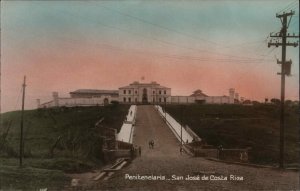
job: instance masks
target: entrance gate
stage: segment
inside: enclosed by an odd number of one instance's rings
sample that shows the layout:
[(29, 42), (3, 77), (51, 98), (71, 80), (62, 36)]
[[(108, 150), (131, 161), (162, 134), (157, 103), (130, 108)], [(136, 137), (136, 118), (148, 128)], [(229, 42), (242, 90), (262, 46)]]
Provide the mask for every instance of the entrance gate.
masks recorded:
[(143, 90), (142, 98), (142, 102), (143, 104), (147, 104), (148, 103), (148, 99), (147, 90), (145, 87)]

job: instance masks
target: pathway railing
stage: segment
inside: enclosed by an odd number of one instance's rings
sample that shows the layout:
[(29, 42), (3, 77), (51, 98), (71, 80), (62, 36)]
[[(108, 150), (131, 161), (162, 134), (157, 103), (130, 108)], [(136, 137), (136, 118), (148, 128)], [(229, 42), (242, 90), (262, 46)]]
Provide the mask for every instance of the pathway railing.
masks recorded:
[(129, 110), (125, 120), (124, 121), (120, 131), (117, 135), (117, 140), (125, 142), (132, 143), (133, 141), (133, 136), (134, 128), (136, 117), (136, 113), (137, 109), (136, 105), (131, 105), (131, 106)]
[(164, 118), (165, 118), (167, 124), (170, 128), (178, 140), (181, 142), (182, 139), (183, 143), (189, 143), (193, 141), (193, 136), (190, 134), (188, 132), (185, 128), (170, 115), (167, 113), (166, 113), (163, 111), (161, 106), (155, 106), (159, 112), (160, 115)]

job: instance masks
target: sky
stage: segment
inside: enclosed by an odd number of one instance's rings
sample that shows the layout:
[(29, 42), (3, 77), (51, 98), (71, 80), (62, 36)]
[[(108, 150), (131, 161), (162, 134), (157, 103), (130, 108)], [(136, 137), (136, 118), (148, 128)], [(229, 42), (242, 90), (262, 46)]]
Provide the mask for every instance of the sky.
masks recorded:
[[(154, 81), (171, 88), (172, 95), (190, 95), (194, 90), (200, 89), (208, 95), (228, 95), (228, 89), (233, 88), (243, 97), (247, 99), (262, 101), (266, 98), (280, 97), (280, 76), (276, 74), (281, 70), (276, 60), (281, 58), (281, 48), (272, 47), (268, 48), (267, 43), (271, 40), (269, 36), (270, 32), (279, 32), (282, 24), (275, 14), (294, 9), (295, 13), (291, 20), (288, 31), (292, 33), (299, 33), (299, 2), (294, 0), (234, 0), (164, 1), (160, 0), (150, 1), (136, 1), (1, 1), (1, 112), (21, 109), (21, 85), (25, 74), (27, 78), (25, 109), (33, 109), (37, 106), (36, 99), (41, 99), (42, 103), (51, 100), (51, 94), (55, 91), (59, 92), (59, 96), (69, 97), (69, 92), (78, 89), (117, 89), (134, 81), (149, 82)], [(286, 99), (298, 100), (299, 59), (299, 47), (287, 47), (287, 59), (293, 61), (291, 76), (286, 78)], [(288, 39), (293, 42), (300, 39)]]

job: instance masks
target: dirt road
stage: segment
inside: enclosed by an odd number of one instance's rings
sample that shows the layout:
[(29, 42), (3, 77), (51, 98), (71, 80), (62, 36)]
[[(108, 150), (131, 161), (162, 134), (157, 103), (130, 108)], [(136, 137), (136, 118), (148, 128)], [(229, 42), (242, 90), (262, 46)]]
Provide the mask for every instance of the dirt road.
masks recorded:
[[(172, 132), (161, 117), (154, 107), (149, 105), (149, 106), (138, 106), (136, 125), (133, 142), (134, 145), (138, 145), (142, 147), (142, 158), (147, 158), (174, 157), (178, 157), (180, 154), (179, 150), (180, 144)], [(154, 140), (154, 149), (150, 149), (148, 144), (150, 140)]]
[[(276, 169), (258, 168), (228, 164), (210, 161), (202, 158), (195, 158), (185, 155), (180, 155), (179, 148), (179, 143), (171, 131), (166, 125), (153, 106), (138, 106), (137, 113), (137, 119), (134, 138), (134, 144), (138, 145), (142, 147), (142, 156), (137, 158), (128, 166), (121, 171), (117, 173), (109, 180), (100, 182), (92, 189), (103, 190), (141, 190), (145, 191), (150, 190), (205, 190), (296, 190), (298, 187), (298, 172), (288, 171), (281, 171)], [(155, 141), (155, 145), (154, 149), (149, 149), (148, 142), (151, 138)], [(195, 180), (187, 180), (186, 177), (194, 177)], [(209, 180), (200, 180), (205, 177)]]

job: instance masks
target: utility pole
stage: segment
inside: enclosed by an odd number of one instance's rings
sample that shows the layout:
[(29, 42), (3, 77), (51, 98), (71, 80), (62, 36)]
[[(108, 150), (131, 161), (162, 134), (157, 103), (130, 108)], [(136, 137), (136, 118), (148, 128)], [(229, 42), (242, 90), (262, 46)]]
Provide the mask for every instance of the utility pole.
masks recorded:
[[(2, 115), (1, 114), (2, 110), (1, 105), (2, 105), (1, 100), (1, 94), (2, 96), (1, 91), (1, 86), (2, 88), (1, 83), (2, 85), (1, 80), (1, 74), (2, 68), (1, 59), (2, 61), (1, 57), (2, 55), (1, 54), (2, 50), (1, 49), (1, 45), (0, 48), (0, 129), (2, 129)], [(1, 27), (0, 25), (0, 38), (2, 33)], [(0, 39), (0, 46), (1, 44), (1, 37)]]
[(20, 156), (19, 161), (20, 159), (19, 164), (21, 168), (23, 163), (23, 160), (22, 162), (24, 151), (24, 142), (23, 135), (24, 115), (24, 110), (25, 94), (26, 80), (26, 76), (24, 76), (24, 81), (22, 86), (23, 88), (22, 104), (21, 120), (21, 124), (20, 139)]
[(286, 61), (286, 47), (288, 46), (292, 46), (297, 47), (298, 43), (294, 42), (294, 43), (287, 42), (287, 38), (299, 38), (299, 34), (297, 37), (295, 34), (291, 35), (287, 32), (288, 27), (292, 17), (295, 13), (294, 11), (291, 11), (287, 13), (283, 12), (282, 14), (276, 14), (276, 17), (280, 19), (282, 24), (282, 27), (279, 33), (274, 34), (270, 33), (270, 37), (279, 38), (281, 38), (281, 43), (277, 40), (276, 42), (272, 42), (272, 40), (268, 43), (268, 47), (274, 46), (278, 47), (281, 46), (282, 48), (282, 56), (281, 61), (276, 60), (278, 64), (281, 64), (281, 73), (277, 73), (282, 76), (281, 77), (281, 95), (280, 114), (280, 148), (279, 146), (280, 151), (279, 156), (279, 166), (280, 168), (284, 168), (284, 126), (285, 120), (284, 116), (285, 88), (285, 75), (290, 76), (291, 67), (292, 61)]

